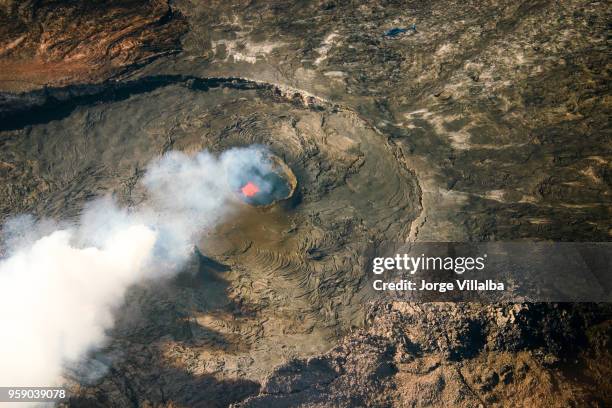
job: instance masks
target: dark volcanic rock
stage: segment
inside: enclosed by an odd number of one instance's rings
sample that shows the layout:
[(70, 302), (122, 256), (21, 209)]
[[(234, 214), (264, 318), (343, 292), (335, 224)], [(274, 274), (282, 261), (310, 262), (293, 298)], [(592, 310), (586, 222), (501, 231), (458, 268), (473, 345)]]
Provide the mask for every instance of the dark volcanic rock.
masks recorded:
[[(317, 364), (297, 360), (276, 370), (267, 380), (260, 394), (235, 406), (240, 407), (352, 407), (357, 406), (380, 407), (406, 407), (547, 406), (604, 406), (610, 399), (612, 390), (608, 380), (599, 374), (610, 370), (610, 350), (597, 344), (599, 335), (587, 333), (609, 330), (606, 320), (612, 310), (606, 306), (604, 316), (595, 305), (548, 305), (544, 304), (485, 306), (466, 304), (415, 304), (395, 303), (392, 308), (382, 307), (375, 311), (369, 328), (347, 336), (338, 347), (316, 359)], [(465, 335), (465, 327), (469, 327), (476, 321), (481, 329), (477, 334)], [(320, 375), (321, 367), (333, 367), (327, 376)], [(581, 350), (598, 350), (596, 359)], [(290, 387), (298, 378), (300, 387)], [(591, 370), (593, 364), (598, 364), (598, 370)]]

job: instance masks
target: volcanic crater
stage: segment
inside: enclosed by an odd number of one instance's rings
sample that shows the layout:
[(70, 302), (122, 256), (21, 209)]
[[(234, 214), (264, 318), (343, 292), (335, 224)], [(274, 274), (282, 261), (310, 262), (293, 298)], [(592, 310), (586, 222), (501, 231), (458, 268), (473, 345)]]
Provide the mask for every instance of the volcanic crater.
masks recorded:
[[(74, 95), (55, 106), (56, 114), (48, 121), (2, 132), (1, 161), (15, 163), (1, 187), (17, 200), (1, 200), (2, 211), (24, 202), (21, 210), (42, 217), (76, 217), (87, 200), (103, 191), (111, 192), (122, 205), (134, 208), (146, 202), (146, 192), (138, 182), (147, 163), (170, 149), (193, 153), (205, 150), (219, 153), (236, 146), (261, 145), (273, 152), (264, 157), (273, 171), (258, 175), (259, 181), (243, 178), (233, 187), (242, 201), (252, 205), (236, 205), (231, 216), (203, 235), (192, 261), (179, 277), (167, 283), (146, 285), (131, 290), (123, 311), (140, 310), (138, 319), (131, 313), (119, 313), (111, 345), (96, 355), (95, 361), (107, 361), (111, 355), (113, 368), (132, 364), (130, 350), (152, 343), (159, 353), (136, 368), (143, 379), (188, 357), (193, 375), (214, 375), (219, 381), (232, 380), (262, 382), (275, 366), (291, 359), (326, 352), (342, 334), (365, 323), (364, 295), (360, 293), (368, 255), (382, 243), (402, 241), (420, 210), (418, 182), (381, 135), (352, 111), (294, 91), (246, 81), (173, 78), (162, 81), (144, 78), (141, 84), (131, 84), (129, 93), (119, 87), (110, 95), (89, 90), (86, 97)], [(104, 377), (98, 386), (112, 394), (121, 394), (111, 379)], [(271, 182), (274, 188), (265, 197), (257, 199), (263, 182)]]

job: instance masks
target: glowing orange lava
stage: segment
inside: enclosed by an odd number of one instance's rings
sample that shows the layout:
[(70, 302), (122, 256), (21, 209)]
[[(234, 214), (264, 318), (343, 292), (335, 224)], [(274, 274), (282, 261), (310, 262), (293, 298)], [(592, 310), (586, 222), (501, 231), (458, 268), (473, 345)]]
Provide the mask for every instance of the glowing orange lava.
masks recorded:
[(252, 197), (257, 194), (260, 190), (258, 186), (252, 182), (248, 182), (245, 186), (243, 186), (241, 190), (243, 194), (247, 197)]

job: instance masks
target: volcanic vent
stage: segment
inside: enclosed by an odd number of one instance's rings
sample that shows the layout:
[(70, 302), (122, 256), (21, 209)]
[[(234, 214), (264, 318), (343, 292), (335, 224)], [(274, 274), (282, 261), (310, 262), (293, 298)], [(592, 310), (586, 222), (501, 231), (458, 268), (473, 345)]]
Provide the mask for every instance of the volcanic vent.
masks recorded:
[(230, 185), (240, 199), (246, 203), (256, 207), (268, 207), (280, 201), (290, 198), (293, 194), (297, 185), (297, 181), (292, 171), (279, 157), (272, 154), (263, 149), (256, 151), (257, 158), (254, 162), (248, 163), (231, 170), (228, 177)]

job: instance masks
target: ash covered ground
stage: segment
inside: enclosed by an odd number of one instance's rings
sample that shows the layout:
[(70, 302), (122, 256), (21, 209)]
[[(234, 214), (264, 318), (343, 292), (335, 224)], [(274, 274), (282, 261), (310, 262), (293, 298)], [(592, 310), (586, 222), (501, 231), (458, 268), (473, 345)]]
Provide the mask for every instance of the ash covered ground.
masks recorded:
[[(591, 304), (478, 304), (369, 302), (359, 293), (369, 252), (390, 241), (610, 241), (611, 208), (609, 64), (609, 4), (583, 1), (489, 2), (181, 1), (167, 2), (108, 1), (104, 3), (7, 1), (0, 3), (0, 218), (25, 213), (61, 220), (76, 219), (89, 199), (110, 193), (126, 208), (138, 208), (147, 198), (139, 183), (148, 162), (171, 150), (193, 153), (206, 149), (218, 153), (237, 146), (264, 144), (293, 170), (298, 182), (294, 197), (265, 210), (244, 206), (235, 216), (203, 234), (189, 263), (177, 277), (140, 284), (130, 289), (105, 347), (91, 355), (92, 378), (66, 374), (75, 395), (69, 406), (329, 407), (508, 406), (605, 406), (611, 403), (610, 306)], [(396, 26), (408, 30), (395, 36), (383, 36)]]

